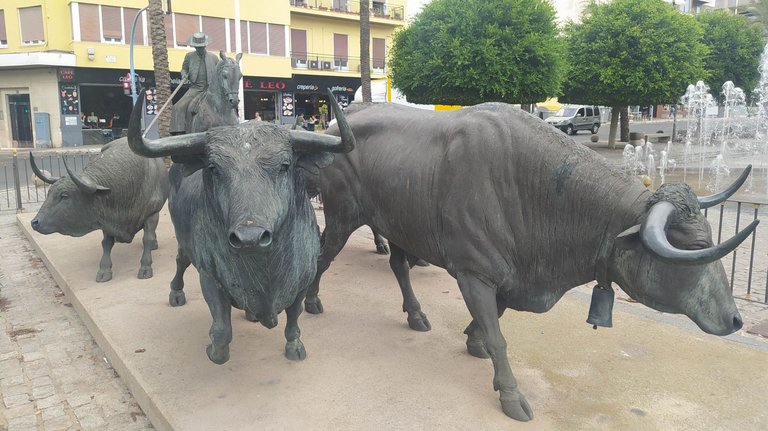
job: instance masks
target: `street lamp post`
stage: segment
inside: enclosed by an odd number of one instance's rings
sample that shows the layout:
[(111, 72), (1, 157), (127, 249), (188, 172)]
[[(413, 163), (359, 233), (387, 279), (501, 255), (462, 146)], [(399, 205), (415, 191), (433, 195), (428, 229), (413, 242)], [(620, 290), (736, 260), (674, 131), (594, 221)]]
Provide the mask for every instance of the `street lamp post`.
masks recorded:
[(130, 37), (129, 51), (130, 73), (130, 87), (131, 91), (132, 105), (136, 104), (138, 96), (137, 95), (136, 88), (134, 62), (134, 41), (135, 29), (139, 16), (146, 10), (148, 6), (146, 6), (139, 10), (134, 18), (131, 30)]

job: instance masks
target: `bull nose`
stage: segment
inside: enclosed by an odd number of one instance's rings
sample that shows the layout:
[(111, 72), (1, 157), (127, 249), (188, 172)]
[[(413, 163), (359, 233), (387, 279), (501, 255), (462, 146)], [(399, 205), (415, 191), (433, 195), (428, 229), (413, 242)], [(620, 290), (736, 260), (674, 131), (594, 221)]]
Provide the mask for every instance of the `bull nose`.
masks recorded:
[(232, 247), (236, 249), (250, 249), (265, 248), (271, 245), (272, 241), (272, 232), (264, 228), (240, 226), (230, 231), (229, 242)]
[(35, 218), (31, 221), (31, 225), (34, 230), (36, 230), (39, 228), (40, 222), (37, 218)]
[(737, 315), (733, 317), (733, 322), (734, 330), (736, 331), (740, 330), (743, 326), (743, 322), (739, 315)]

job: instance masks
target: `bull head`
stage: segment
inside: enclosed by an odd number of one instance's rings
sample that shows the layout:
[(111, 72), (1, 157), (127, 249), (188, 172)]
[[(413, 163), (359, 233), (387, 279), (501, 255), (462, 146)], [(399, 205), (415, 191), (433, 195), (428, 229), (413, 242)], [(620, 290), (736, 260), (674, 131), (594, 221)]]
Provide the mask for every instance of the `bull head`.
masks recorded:
[(281, 227), (299, 212), (308, 219), (311, 213), (303, 174), (296, 171), (295, 167), (315, 174), (333, 161), (333, 153), (349, 152), (355, 147), (355, 139), (340, 107), (334, 101), (332, 105), (341, 131), (341, 137), (287, 129), (265, 122), (249, 122), (238, 125), (214, 128), (205, 133), (196, 133), (153, 140), (143, 139), (139, 128), (141, 105), (135, 106), (129, 123), (128, 144), (134, 152), (146, 157), (171, 156), (176, 164), (171, 168), (188, 176), (202, 170), (202, 189), (206, 203), (216, 214), (211, 216), (226, 230), (226, 240), (231, 248), (240, 252), (264, 252), (274, 248), (273, 242), (280, 242)]
[(717, 245), (713, 244), (710, 226), (700, 209), (717, 204), (731, 196), (743, 183), (751, 170), (751, 166), (746, 168), (738, 180), (724, 192), (711, 196), (697, 198), (690, 186), (683, 183), (673, 183), (662, 185), (648, 200), (642, 223), (626, 230), (618, 235), (612, 258), (611, 279), (615, 281), (633, 298), (652, 308), (664, 312), (685, 314), (706, 332), (718, 335), (727, 335), (741, 328), (743, 324), (728, 287), (728, 282), (723, 265), (719, 260), (736, 249), (755, 229), (759, 221), (755, 221), (731, 238)]

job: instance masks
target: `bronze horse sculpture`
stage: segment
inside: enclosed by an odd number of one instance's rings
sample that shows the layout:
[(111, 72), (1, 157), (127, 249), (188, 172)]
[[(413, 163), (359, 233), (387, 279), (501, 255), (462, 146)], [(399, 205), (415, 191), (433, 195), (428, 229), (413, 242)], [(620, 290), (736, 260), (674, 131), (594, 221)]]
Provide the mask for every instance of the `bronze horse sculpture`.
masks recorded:
[(239, 123), (237, 108), (239, 103), (238, 91), (242, 74), (239, 63), (242, 57), (242, 53), (237, 54), (234, 60), (225, 55), (224, 51), (220, 51), (219, 55), (221, 60), (216, 64), (215, 75), (206, 90), (192, 106), (196, 107), (186, 114), (185, 133), (205, 132), (213, 127), (228, 125), (235, 125)]

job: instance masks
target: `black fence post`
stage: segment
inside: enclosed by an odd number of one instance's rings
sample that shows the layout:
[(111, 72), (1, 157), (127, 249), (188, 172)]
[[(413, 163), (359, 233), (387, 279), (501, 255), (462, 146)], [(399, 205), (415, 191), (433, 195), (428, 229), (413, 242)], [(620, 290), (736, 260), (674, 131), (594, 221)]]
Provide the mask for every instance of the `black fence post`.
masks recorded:
[(13, 173), (14, 185), (16, 197), (17, 211), (20, 211), (22, 208), (22, 203), (20, 187), (20, 182), (17, 151), (15, 148), (12, 152), (12, 159)]

